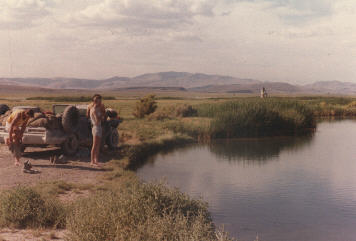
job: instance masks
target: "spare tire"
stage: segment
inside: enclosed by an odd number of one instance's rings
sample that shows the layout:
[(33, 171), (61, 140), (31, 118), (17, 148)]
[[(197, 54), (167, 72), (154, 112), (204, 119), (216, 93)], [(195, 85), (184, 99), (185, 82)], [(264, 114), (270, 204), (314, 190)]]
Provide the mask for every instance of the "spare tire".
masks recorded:
[(0, 104), (0, 115), (2, 115), (6, 113), (6, 112), (10, 110), (10, 108), (5, 104)]
[(66, 107), (63, 113), (62, 120), (62, 124), (63, 130), (67, 133), (72, 133), (76, 131), (78, 127), (79, 123), (80, 115), (79, 110), (74, 106), (70, 106)]
[(30, 127), (47, 127), (48, 123), (48, 119), (46, 118), (39, 118), (39, 119), (31, 121), (32, 122), (27, 125)]
[(79, 146), (79, 142), (78, 137), (74, 134), (69, 134), (66, 139), (62, 145), (62, 149), (65, 155), (70, 156), (75, 155), (78, 150)]
[(118, 146), (119, 142), (119, 134), (117, 129), (113, 129), (109, 134), (106, 140), (106, 144), (108, 145), (109, 149), (114, 149)]

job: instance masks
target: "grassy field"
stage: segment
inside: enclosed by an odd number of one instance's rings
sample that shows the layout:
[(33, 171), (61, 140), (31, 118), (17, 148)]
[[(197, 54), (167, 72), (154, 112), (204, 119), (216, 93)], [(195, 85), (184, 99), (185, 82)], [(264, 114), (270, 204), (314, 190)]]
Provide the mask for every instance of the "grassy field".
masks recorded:
[[(125, 121), (119, 126), (121, 149), (111, 154), (113, 160), (105, 166), (109, 171), (104, 175), (97, 186), (86, 186), (62, 182), (46, 183), (29, 188), (18, 188), (3, 192), (0, 198), (0, 225), (21, 228), (64, 228), (70, 231), (69, 240), (229, 240), (228, 236), (215, 227), (208, 212), (207, 204), (200, 200), (192, 200), (187, 195), (160, 184), (144, 184), (137, 179), (134, 170), (144, 163), (147, 157), (160, 151), (168, 150), (177, 146), (198, 141), (205, 141), (212, 138), (243, 137), (273, 135), (292, 135), (315, 128), (315, 119), (319, 117), (348, 117), (356, 115), (356, 98), (306, 97), (285, 98), (277, 97), (264, 100), (254, 97), (212, 98), (162, 97), (157, 98), (157, 111), (139, 120), (133, 116), (137, 98), (109, 95), (114, 98), (103, 100), (106, 106), (118, 110), (120, 116)], [(2, 98), (1, 103), (11, 106), (26, 105), (38, 106), (45, 110), (50, 110), (53, 103), (62, 104), (87, 100), (89, 96), (73, 98), (58, 96), (35, 98)], [(75, 190), (87, 190), (89, 194), (72, 202), (59, 202), (58, 196)], [(37, 210), (35, 216), (32, 210)]]

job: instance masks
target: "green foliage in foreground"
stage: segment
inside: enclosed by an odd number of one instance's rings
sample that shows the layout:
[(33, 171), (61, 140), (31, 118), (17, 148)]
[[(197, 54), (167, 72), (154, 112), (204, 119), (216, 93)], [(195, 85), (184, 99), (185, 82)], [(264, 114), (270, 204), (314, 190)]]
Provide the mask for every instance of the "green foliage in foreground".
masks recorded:
[(260, 136), (296, 134), (315, 127), (315, 122), (313, 112), (305, 105), (295, 101), (276, 99), (244, 99), (244, 100), (224, 102), (225, 103), (211, 104), (203, 104), (198, 107), (198, 116), (212, 118), (209, 133), (212, 137), (224, 138), (229, 137), (251, 137)]
[(59, 201), (49, 198), (44, 198), (38, 193), (32, 189), (28, 188), (19, 187), (12, 190), (6, 191), (1, 194), (0, 201), (0, 221), (1, 225), (9, 226), (13, 226), (17, 228), (25, 228), (29, 227), (33, 228), (42, 227), (55, 227), (62, 228), (65, 224), (65, 208)]
[[(91, 102), (92, 100), (92, 96), (51, 96), (53, 97), (47, 96), (49, 97), (29, 97), (25, 99), (28, 100), (45, 100), (55, 102)], [(115, 100), (116, 98), (112, 96), (103, 96), (103, 100)]]
[(215, 229), (210, 217), (206, 204), (200, 201), (194, 200), (176, 190), (169, 189), (159, 184), (134, 184), (118, 193), (110, 192), (100, 192), (92, 197), (78, 201), (74, 206), (67, 219), (67, 227), (71, 233), (70, 240), (80, 240), (93, 241), (110, 240), (114, 241), (127, 240), (217, 240)]

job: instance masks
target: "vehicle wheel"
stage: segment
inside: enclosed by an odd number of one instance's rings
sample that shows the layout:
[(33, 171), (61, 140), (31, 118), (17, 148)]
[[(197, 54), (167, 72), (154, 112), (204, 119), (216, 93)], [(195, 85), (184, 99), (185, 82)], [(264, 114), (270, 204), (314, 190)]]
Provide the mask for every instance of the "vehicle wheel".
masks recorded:
[(79, 111), (75, 106), (70, 106), (66, 107), (63, 113), (62, 120), (62, 126), (65, 132), (68, 133), (72, 133), (78, 128), (80, 116)]
[(70, 156), (76, 154), (77, 150), (78, 152), (79, 145), (79, 141), (76, 135), (72, 134), (71, 135), (70, 134), (62, 145), (62, 149), (65, 155), (69, 155)]
[(5, 104), (0, 104), (0, 115), (6, 114), (5, 113), (9, 110), (11, 109)]
[(106, 140), (106, 143), (110, 149), (113, 149), (117, 147), (119, 143), (119, 134), (117, 130), (118, 129), (115, 129), (111, 131), (108, 136)]

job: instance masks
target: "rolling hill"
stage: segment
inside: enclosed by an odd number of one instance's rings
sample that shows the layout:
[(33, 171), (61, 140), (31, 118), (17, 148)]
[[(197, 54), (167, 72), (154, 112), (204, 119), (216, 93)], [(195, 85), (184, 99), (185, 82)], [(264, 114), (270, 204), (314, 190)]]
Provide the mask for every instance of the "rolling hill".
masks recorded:
[(67, 78), (0, 78), (0, 85), (3, 91), (7, 89), (12, 91), (39, 88), (46, 90), (71, 90), (75, 89), (82, 90), (113, 90), (130, 91), (141, 90), (164, 91), (186, 91), (210, 93), (258, 93), (262, 87), (265, 87), (269, 93), (282, 94), (328, 94), (351, 95), (356, 95), (356, 83), (349, 82), (333, 81), (316, 82), (312, 84), (304, 85), (295, 85), (283, 82), (263, 82), (258, 80), (238, 78), (229, 76), (215, 75), (211, 75), (199, 73), (177, 72), (161, 72), (159, 73), (149, 73), (130, 78), (126, 77), (115, 76), (111, 78), (99, 80), (91, 79)]

